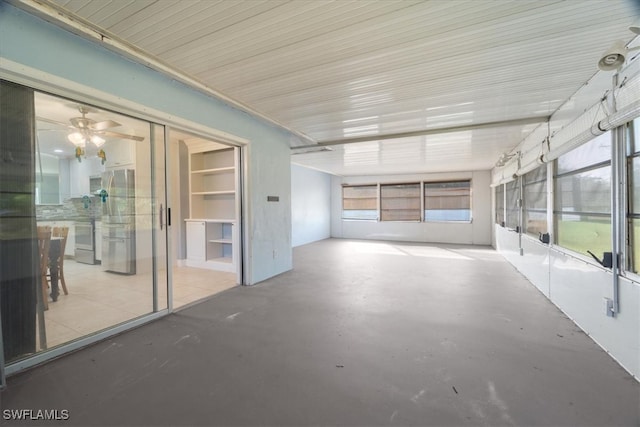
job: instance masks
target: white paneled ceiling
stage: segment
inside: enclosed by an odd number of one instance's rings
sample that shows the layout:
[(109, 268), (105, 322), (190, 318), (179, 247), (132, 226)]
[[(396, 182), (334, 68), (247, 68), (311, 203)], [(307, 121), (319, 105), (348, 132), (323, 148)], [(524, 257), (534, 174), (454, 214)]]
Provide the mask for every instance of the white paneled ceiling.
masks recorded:
[[(629, 43), (633, 35), (627, 28), (640, 14), (634, 0), (547, 1), (503, 0), (398, 1), (386, 0), (207, 0), (56, 0), (52, 4), (100, 29), (103, 33), (134, 46), (171, 67), (217, 91), (308, 137), (307, 145), (330, 142), (332, 151), (294, 155), (293, 162), (340, 175), (424, 172), (491, 169), (501, 153), (514, 147), (535, 127), (531, 122), (542, 122), (597, 72), (597, 59), (617, 38)], [(465, 125), (464, 131), (434, 135), (378, 140), (376, 136), (386, 136)], [(371, 141), (333, 145), (340, 140), (365, 136)], [(493, 127), (474, 130), (467, 127), (495, 122)]]

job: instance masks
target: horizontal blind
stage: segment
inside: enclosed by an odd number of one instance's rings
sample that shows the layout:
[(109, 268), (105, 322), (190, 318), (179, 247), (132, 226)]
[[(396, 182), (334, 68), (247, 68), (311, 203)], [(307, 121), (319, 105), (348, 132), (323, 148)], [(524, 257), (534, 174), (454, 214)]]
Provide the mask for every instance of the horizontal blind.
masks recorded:
[(443, 210), (456, 209), (470, 209), (470, 181), (458, 181), (455, 182), (425, 183), (425, 209), (430, 210), (445, 209)]
[(378, 198), (377, 193), (377, 185), (361, 185), (357, 186), (343, 186), (343, 219), (377, 219), (377, 202)]
[(381, 217), (383, 221), (421, 221), (421, 208), (420, 183), (411, 183), (409, 184), (389, 184), (381, 185)]

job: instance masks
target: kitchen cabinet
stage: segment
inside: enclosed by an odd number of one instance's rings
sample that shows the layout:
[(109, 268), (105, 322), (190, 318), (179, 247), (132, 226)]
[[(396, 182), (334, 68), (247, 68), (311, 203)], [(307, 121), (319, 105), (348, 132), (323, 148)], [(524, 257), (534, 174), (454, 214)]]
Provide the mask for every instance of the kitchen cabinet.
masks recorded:
[(69, 164), (69, 182), (70, 190), (69, 192), (71, 197), (81, 197), (90, 194), (90, 177), (95, 176), (100, 176), (105, 169), (104, 165), (101, 164), (101, 159), (97, 157), (89, 157), (87, 158), (83, 158), (81, 162), (79, 162), (75, 159), (70, 159)]
[(102, 222), (100, 221), (95, 221), (94, 236), (95, 253), (95, 257), (96, 261), (102, 261)]
[(128, 140), (111, 140), (103, 146), (107, 158), (105, 164), (105, 168), (110, 169), (135, 168), (136, 158), (136, 142)]

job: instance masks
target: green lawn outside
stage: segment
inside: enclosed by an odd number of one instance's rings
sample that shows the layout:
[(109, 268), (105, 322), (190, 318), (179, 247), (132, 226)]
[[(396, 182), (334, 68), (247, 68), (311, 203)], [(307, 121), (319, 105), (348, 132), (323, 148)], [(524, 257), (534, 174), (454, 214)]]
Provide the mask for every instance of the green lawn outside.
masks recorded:
[[(603, 252), (611, 252), (611, 223), (597, 222), (559, 221), (558, 226), (558, 245), (563, 247), (588, 256), (587, 250), (589, 250), (602, 259)], [(640, 220), (633, 220), (633, 228), (631, 237), (633, 238), (633, 268), (627, 264), (627, 268), (636, 274), (640, 268)]]
[(598, 257), (602, 258), (603, 252), (611, 252), (611, 224), (604, 222), (566, 221), (558, 221), (557, 228), (557, 244), (563, 247), (585, 255), (590, 256), (587, 252), (588, 250), (594, 253)]

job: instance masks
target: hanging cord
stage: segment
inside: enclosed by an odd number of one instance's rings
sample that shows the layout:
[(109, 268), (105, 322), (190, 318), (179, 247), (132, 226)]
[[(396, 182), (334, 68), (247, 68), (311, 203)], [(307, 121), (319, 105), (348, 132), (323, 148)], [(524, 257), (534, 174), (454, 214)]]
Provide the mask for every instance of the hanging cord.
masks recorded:
[(610, 112), (608, 106), (606, 102), (610, 93), (611, 92), (613, 97), (613, 92), (607, 90), (601, 99), (597, 109), (593, 117), (592, 122), (589, 128), (592, 135), (597, 136), (599, 135), (593, 133), (592, 129), (597, 126), (600, 131), (605, 132), (600, 126), (600, 120), (598, 120), (599, 114), (602, 109), (604, 112), (604, 117), (606, 118), (610, 116)]

